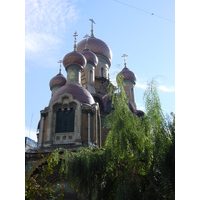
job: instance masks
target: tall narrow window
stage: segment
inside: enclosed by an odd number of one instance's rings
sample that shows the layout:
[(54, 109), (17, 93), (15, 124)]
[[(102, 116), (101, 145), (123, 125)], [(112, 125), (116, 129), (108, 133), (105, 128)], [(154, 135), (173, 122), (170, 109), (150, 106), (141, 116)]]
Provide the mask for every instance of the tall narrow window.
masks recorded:
[(104, 71), (103, 67), (101, 67), (101, 77), (103, 77), (103, 73)]
[(93, 73), (91, 69), (89, 75), (90, 79), (89, 77), (89, 83), (91, 84), (93, 80)]
[(133, 92), (133, 88), (131, 88), (131, 101), (134, 101)]
[(68, 110), (66, 109), (63, 111), (59, 110), (57, 111), (56, 120), (56, 133), (69, 132), (73, 132), (74, 130), (74, 121), (75, 111), (72, 109)]

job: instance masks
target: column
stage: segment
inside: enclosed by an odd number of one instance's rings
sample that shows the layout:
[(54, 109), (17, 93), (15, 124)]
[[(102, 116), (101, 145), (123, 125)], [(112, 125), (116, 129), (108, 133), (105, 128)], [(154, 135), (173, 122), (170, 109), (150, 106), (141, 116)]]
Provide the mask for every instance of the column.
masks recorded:
[(44, 120), (44, 116), (41, 117), (41, 122), (39, 136), (38, 147), (41, 147), (42, 145), (43, 132)]

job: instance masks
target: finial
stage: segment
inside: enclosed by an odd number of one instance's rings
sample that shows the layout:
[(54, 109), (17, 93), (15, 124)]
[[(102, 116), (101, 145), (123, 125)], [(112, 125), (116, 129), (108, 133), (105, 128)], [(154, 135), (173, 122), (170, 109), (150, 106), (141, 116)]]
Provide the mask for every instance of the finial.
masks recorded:
[(60, 73), (61, 75), (61, 63), (63, 63), (63, 60), (59, 60), (58, 63), (60, 63), (59, 75)]
[(91, 37), (87, 34), (83, 37), (86, 38), (86, 42), (85, 49), (88, 49), (88, 38)]
[(93, 24), (96, 24), (93, 19), (89, 19), (91, 22), (91, 37), (94, 37), (93, 30)]
[(124, 53), (122, 56), (123, 58), (124, 56), (124, 67), (127, 68), (126, 65), (126, 58), (128, 55)]
[(76, 43), (77, 41), (77, 37), (78, 35), (76, 31), (75, 31), (74, 35), (73, 35), (75, 39), (74, 40), (74, 51), (77, 51), (77, 47)]

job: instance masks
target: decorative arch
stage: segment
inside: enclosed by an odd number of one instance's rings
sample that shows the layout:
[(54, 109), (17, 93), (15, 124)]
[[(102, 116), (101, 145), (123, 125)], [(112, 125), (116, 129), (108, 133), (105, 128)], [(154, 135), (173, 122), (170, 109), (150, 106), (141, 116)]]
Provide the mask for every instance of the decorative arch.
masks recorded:
[(102, 99), (102, 98), (95, 94), (94, 93), (93, 97), (96, 103), (97, 101), (98, 105), (99, 103), (100, 111), (104, 111), (105, 105), (104, 107), (104, 103)]

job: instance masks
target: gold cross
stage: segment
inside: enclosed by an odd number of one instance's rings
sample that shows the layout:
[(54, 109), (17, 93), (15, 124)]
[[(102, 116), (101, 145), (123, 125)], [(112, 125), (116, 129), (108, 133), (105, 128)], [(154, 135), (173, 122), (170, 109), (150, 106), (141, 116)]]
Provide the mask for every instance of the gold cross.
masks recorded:
[(87, 34), (83, 37), (86, 38), (86, 42), (85, 49), (88, 49), (88, 38), (91, 37)]
[(89, 19), (91, 22), (91, 37), (94, 37), (93, 32), (93, 24), (96, 24), (93, 19)]
[(59, 75), (60, 73), (61, 75), (61, 63), (63, 63), (63, 60), (59, 60), (58, 63), (60, 63)]
[(74, 40), (74, 51), (77, 51), (77, 45), (76, 47), (77, 37), (78, 35), (76, 31), (75, 31), (74, 35), (73, 35), (75, 39)]
[(128, 55), (124, 53), (122, 56), (123, 58), (124, 56), (124, 65), (126, 69), (126, 58)]

